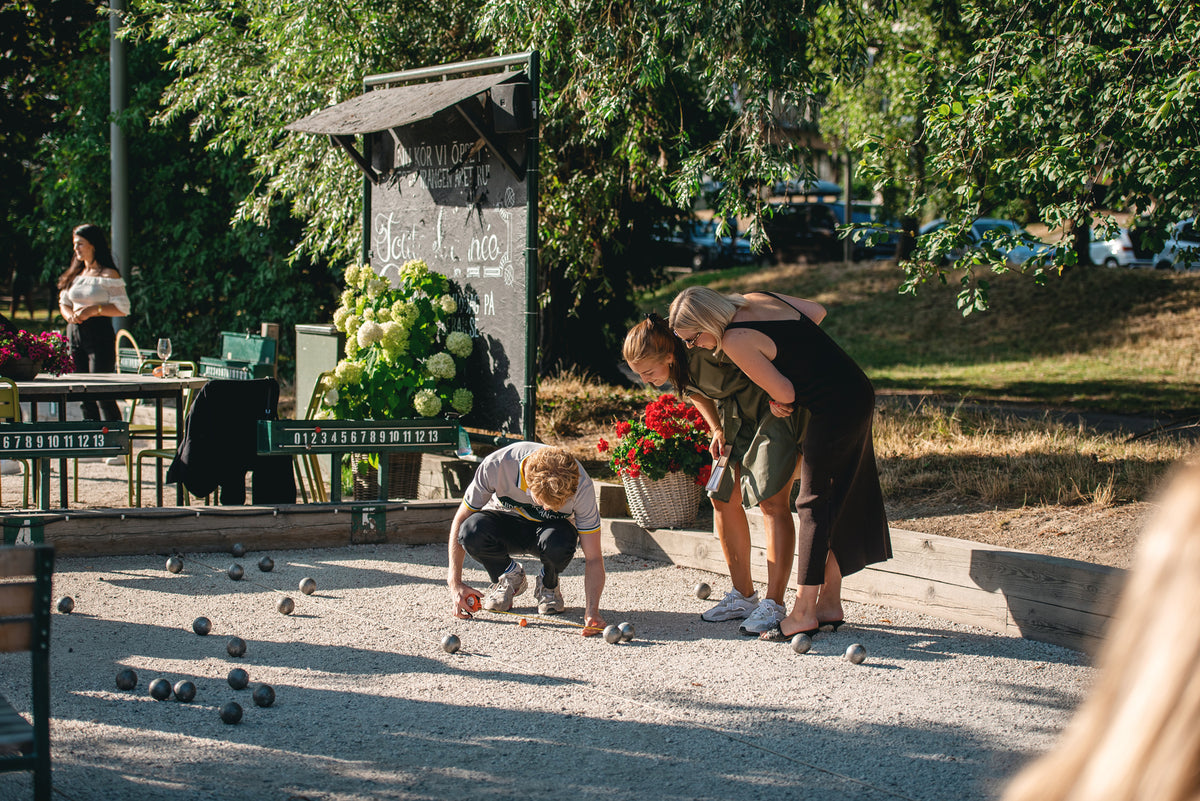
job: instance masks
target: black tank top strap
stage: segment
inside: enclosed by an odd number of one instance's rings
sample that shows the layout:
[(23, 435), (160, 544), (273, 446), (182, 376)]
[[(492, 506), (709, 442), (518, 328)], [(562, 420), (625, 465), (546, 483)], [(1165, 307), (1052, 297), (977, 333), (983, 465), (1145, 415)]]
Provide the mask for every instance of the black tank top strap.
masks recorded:
[(784, 303), (794, 310), (803, 317), (806, 315), (789, 302), (773, 292), (765, 290), (757, 290), (761, 294), (765, 294)]

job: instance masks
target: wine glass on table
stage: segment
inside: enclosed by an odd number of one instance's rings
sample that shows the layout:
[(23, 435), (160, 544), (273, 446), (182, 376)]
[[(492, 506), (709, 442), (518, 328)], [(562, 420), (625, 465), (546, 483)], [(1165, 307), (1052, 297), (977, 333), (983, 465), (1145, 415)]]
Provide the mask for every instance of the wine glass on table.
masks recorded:
[(172, 352), (172, 346), (170, 338), (159, 338), (157, 341), (157, 354), (162, 362), (160, 369), (160, 373), (164, 378), (167, 374), (166, 363)]

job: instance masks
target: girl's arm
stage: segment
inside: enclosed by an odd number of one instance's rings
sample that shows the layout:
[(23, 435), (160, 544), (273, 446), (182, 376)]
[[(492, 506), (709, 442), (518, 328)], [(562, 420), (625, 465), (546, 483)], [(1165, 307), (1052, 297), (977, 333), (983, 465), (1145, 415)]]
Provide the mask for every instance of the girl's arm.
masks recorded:
[(725, 332), (722, 341), (722, 349), (747, 376), (752, 381), (766, 392), (771, 400), (770, 408), (773, 414), (780, 417), (791, 415), (795, 398), (795, 390), (790, 380), (777, 370), (763, 349), (772, 344), (770, 339), (760, 332), (742, 328)]

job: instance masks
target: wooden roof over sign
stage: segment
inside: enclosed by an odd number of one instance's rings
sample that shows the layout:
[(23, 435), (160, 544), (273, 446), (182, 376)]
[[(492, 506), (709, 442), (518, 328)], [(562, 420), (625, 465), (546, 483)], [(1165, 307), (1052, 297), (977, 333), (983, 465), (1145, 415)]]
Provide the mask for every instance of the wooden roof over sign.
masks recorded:
[(483, 75), (373, 90), (341, 103), (328, 107), (287, 125), (286, 130), (336, 136), (357, 135), (392, 129), (423, 120), (461, 101), (479, 94), (501, 83), (525, 78), (525, 72), (502, 71)]

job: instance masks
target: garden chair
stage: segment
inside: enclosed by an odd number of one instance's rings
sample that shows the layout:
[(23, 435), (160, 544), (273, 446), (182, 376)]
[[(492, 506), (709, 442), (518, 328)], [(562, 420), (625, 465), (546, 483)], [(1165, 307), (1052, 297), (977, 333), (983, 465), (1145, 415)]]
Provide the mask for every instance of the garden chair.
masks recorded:
[[(156, 430), (154, 424), (133, 423), (133, 407), (131, 406), (129, 418), (131, 444), (129, 462), (129, 490), (130, 506), (142, 507), (141, 490), (144, 461), (173, 459), (176, 453), (175, 445), (158, 448), (157, 444), (139, 451), (134, 448), (134, 438), (156, 440)], [(172, 427), (163, 426), (163, 440), (171, 439), (178, 443), (178, 430), (189, 413), (194, 394), (191, 389), (185, 389), (183, 407), (176, 412), (176, 425)], [(179, 366), (179, 376), (195, 376), (199, 369), (194, 361), (172, 361)], [(139, 372), (148, 373), (160, 365), (161, 361), (153, 359), (144, 359)], [(184, 493), (185, 504), (190, 505), (190, 494)]]
[[(8, 378), (0, 377), (0, 421), (19, 422), (21, 418), (19, 392), (15, 382)], [(29, 461), (25, 459), (16, 459), (15, 462), (21, 467), (24, 483), (22, 499), (23, 508), (29, 507), (29, 492), (31, 469)], [(0, 485), (0, 505), (2, 505), (2, 485)]]
[[(304, 496), (306, 484), (309, 494), (313, 498), (313, 502), (326, 503), (328, 499), (318, 454), (298, 454), (293, 457), (298, 486)], [(323, 398), (328, 389), (324, 382), (333, 376), (333, 371), (326, 371), (317, 376), (305, 414), (304, 419), (309, 420), (315, 419)], [(308, 502), (307, 497), (303, 497), (304, 502)]]
[(43, 545), (23, 546), (0, 546), (0, 652), (14, 653), (28, 650), (31, 664), (31, 707), (28, 720), (0, 695), (0, 772), (26, 770), (34, 773), (34, 800), (50, 801), (52, 790), (50, 739), (50, 672), (49, 668), (52, 578), (54, 559), (54, 546)]

